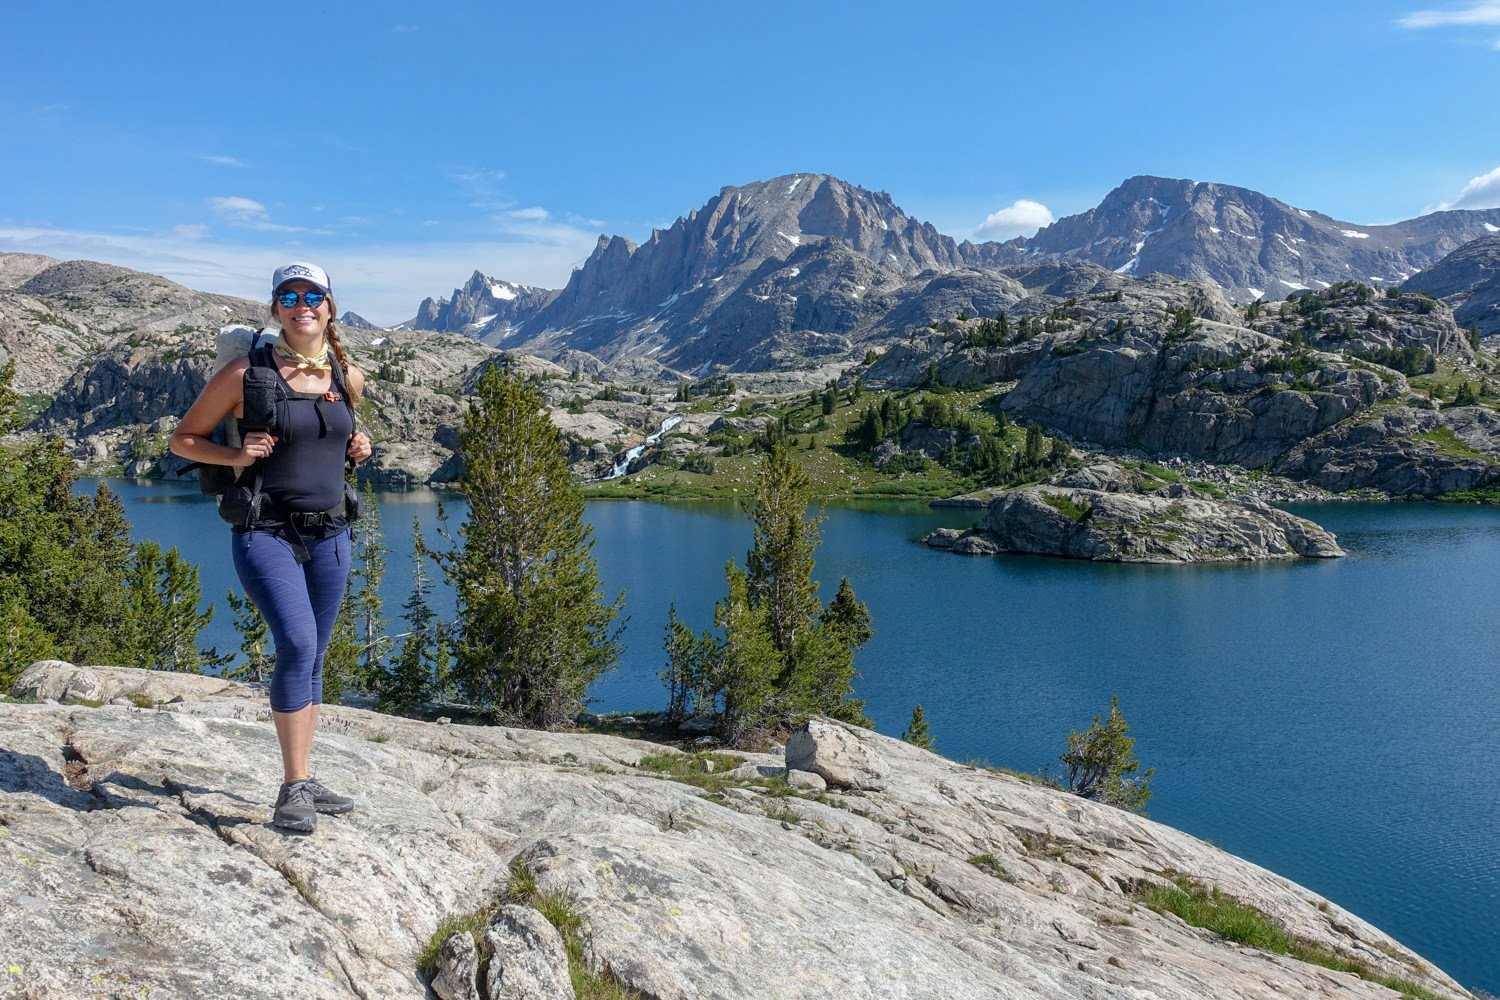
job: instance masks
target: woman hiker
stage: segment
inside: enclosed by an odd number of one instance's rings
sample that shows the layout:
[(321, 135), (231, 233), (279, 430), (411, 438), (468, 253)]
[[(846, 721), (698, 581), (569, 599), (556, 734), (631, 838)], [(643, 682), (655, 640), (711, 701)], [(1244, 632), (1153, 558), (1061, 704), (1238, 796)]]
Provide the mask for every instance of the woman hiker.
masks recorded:
[(271, 316), (281, 329), (263, 363), (275, 366), (281, 385), (270, 431), (249, 430), (238, 448), (214, 443), (209, 437), (227, 416), (244, 417), (244, 376), (251, 363), (248, 357), (229, 363), (210, 380), (172, 434), (169, 445), (174, 454), (201, 463), (250, 467), (238, 482), (254, 482), (262, 497), (257, 521), (232, 528), (232, 559), (242, 586), (269, 626), (275, 645), (275, 666), (270, 686), (270, 701), (282, 758), (284, 779), (274, 809), (273, 824), (290, 830), (312, 832), (318, 812), (338, 814), (354, 809), (354, 799), (332, 791), (310, 776), (310, 755), (321, 702), (323, 661), (345, 589), (352, 549), (345, 508), (345, 459), (361, 462), (372, 454), (369, 438), (355, 429), (352, 408), (364, 390), (364, 374), (349, 362), (336, 332), (330, 279), (320, 266), (297, 261), (277, 269), (272, 276)]

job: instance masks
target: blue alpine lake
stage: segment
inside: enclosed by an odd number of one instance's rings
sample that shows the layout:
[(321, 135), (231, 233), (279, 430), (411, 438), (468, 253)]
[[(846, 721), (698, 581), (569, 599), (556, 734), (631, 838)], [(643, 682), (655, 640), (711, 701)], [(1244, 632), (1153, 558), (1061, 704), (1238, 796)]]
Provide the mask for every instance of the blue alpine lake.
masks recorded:
[[(1053, 764), (1070, 729), (1082, 729), (1118, 695), (1143, 763), (1156, 768), (1149, 814), (1309, 887), (1383, 928), (1470, 987), (1500, 994), (1500, 635), (1494, 604), (1500, 593), (1500, 509), (1408, 504), (1301, 505), (1291, 509), (1335, 531), (1349, 556), (1338, 560), (1208, 567), (1109, 565), (1021, 557), (969, 558), (926, 549), (916, 540), (936, 526), (967, 527), (975, 512), (890, 502), (829, 505), (816, 570), (826, 600), (846, 575), (872, 614), (876, 635), (859, 656), (857, 691), (881, 733), (899, 734), (920, 702), (941, 754), (1030, 772)], [(696, 630), (709, 625), (728, 559), (743, 560), (752, 535), (745, 512), (732, 502), (611, 502), (588, 504), (606, 595), (624, 592), (628, 620), (621, 667), (595, 687), (593, 709), (629, 711), (662, 708), (662, 642), (669, 604)], [(223, 598), (233, 579), (225, 527), (190, 485), (110, 480), (125, 502), (136, 536), (175, 546), (201, 566), (203, 593), (221, 609), (202, 640), (223, 650), (238, 647)], [(379, 494), (390, 559), (382, 594), (393, 619), (408, 594), (413, 516), (432, 534), (436, 493)], [(445, 500), (454, 526), (463, 520), (464, 505)], [(452, 612), (446, 592), (434, 602)]]

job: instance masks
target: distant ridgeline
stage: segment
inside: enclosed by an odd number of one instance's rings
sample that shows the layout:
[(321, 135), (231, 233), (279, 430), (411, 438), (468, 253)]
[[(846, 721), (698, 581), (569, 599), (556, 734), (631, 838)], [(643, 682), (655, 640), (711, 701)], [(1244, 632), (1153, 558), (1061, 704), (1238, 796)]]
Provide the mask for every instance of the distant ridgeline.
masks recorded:
[[(802, 448), (823, 491), (939, 495), (1047, 479), (1086, 463), (1091, 450), (1259, 470), (1322, 490), (1418, 496), (1489, 496), (1496, 486), (1498, 380), (1483, 338), (1500, 332), (1500, 210), (1440, 212), (1387, 226), (1356, 226), (1233, 186), (1149, 177), (1130, 178), (1095, 208), (1008, 243), (957, 242), (903, 213), (889, 198), (826, 175), (797, 174), (724, 190), (642, 244), (607, 236), (562, 290), (534, 289), (477, 272), (450, 297), (424, 300), (414, 318), (393, 331), (370, 328), (357, 314), (346, 316), (346, 341), (371, 380), (367, 421), (378, 448), (363, 474), (393, 485), (452, 481), (462, 471), (453, 457), (456, 426), (479, 369), (502, 355), (538, 384), (580, 478), (600, 479), (672, 416), (683, 418), (607, 489), (677, 495), (727, 494), (755, 451), (779, 436)], [(207, 378), (214, 329), (227, 320), (264, 320), (262, 304), (192, 291), (154, 276), (89, 262), (0, 254), (0, 356), (26, 359), (16, 378), (26, 432), (62, 435), (95, 473), (166, 476), (177, 470), (164, 439)], [(895, 395), (907, 418), (872, 441), (864, 408)], [(945, 427), (923, 417), (922, 395), (954, 390)], [(1024, 431), (1032, 425), (1058, 445), (1043, 462), (1027, 461)]]

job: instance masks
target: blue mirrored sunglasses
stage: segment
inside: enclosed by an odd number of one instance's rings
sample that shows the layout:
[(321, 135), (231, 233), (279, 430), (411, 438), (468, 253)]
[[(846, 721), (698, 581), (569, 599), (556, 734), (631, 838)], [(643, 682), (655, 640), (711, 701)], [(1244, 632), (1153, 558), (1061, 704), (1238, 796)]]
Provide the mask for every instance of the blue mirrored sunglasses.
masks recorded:
[(279, 293), (275, 297), (280, 306), (284, 308), (294, 308), (298, 303), (299, 299), (309, 307), (315, 309), (320, 306), (327, 297), (325, 293), (314, 291), (300, 292), (285, 292)]

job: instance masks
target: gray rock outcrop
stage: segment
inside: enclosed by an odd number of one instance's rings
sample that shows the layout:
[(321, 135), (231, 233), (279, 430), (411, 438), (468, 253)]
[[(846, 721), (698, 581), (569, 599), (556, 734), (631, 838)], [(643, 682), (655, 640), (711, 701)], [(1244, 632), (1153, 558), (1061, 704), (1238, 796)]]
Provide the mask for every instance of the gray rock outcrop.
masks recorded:
[(1274, 464), (1273, 471), (1337, 492), (1358, 488), (1373, 488), (1393, 496), (1437, 496), (1452, 492), (1492, 486), (1500, 480), (1500, 415), (1484, 407), (1450, 407), (1439, 411), (1395, 405), (1360, 415), (1296, 446)]
[[(1402, 288), (1428, 293), (1441, 298), (1453, 308), (1456, 321), (1464, 327), (1474, 326), (1483, 337), (1500, 333), (1500, 235), (1489, 235), (1463, 245), (1430, 267), (1407, 280)], [(1500, 229), (1490, 228), (1492, 234)]]
[[(1415, 292), (1378, 293), (1368, 286), (1348, 283), (1298, 295), (1274, 310), (1257, 307), (1244, 316), (1213, 290), (1158, 274), (1063, 301), (1039, 292), (1015, 303), (1003, 334), (992, 318), (949, 322), (891, 347), (862, 373), (868, 385), (884, 388), (921, 386), (932, 372), (948, 385), (999, 383), (1007, 389), (1001, 406), (1014, 424), (1033, 424), (1084, 447), (1268, 470), (1331, 490), (1371, 489), (1402, 496), (1436, 496), (1456, 489), (1487, 488), (1500, 480), (1500, 452), (1489, 429), (1492, 406), (1442, 407), (1427, 387), (1419, 388), (1388, 364), (1451, 368), (1454, 378), (1493, 394), (1485, 366), (1447, 305)], [(873, 456), (878, 466), (909, 450), (937, 451), (916, 439), (922, 429), (908, 427), (900, 438), (881, 443)]]
[(974, 531), (957, 540), (947, 534), (928, 541), (932, 546), (967, 554), (988, 554), (992, 551), (1044, 555), (1099, 561), (1188, 563), (1336, 557), (1344, 554), (1333, 535), (1309, 521), (1252, 500), (1234, 502), (1210, 500), (1180, 486), (1149, 495), (1053, 486), (1035, 486), (1001, 492), (992, 502)]
[[(753, 753), (711, 790), (671, 781), (639, 764), (670, 749), (621, 738), (431, 724), (325, 705), (314, 757), (319, 778), (359, 796), (354, 813), (321, 819), (314, 836), (284, 835), (267, 824), (281, 769), (264, 693), (242, 685), (165, 675), (175, 702), (153, 707), (0, 703), (0, 841), (9, 865), (0, 888), (5, 996), (19, 1000), (104, 996), (231, 1000), (424, 997), (415, 957), (445, 920), (492, 906), (520, 863), (539, 894), (559, 899), (576, 918), (586, 962), (651, 998), (902, 998), (1060, 1000), (1357, 998), (1372, 1000), (1392, 994), (1357, 977), (1225, 942), (1141, 903), (1138, 888), (1179, 875), (1219, 889), (1258, 908), (1293, 934), (1443, 997), (1469, 997), (1454, 981), (1368, 923), (1304, 888), (1154, 821), (999, 773), (955, 763), (888, 737), (830, 722), (812, 722), (797, 761), (815, 774), (880, 774), (883, 788), (863, 779), (804, 794), (764, 786), (791, 759)], [(22, 691), (68, 691), (86, 669), (103, 699), (145, 689), (142, 671), (51, 664), (28, 669)], [(506, 923), (525, 960), (518, 965), (498, 940), (482, 987), (496, 1000), (495, 983), (550, 952), (545, 931), (529, 912)], [(456, 943), (447, 963), (462, 994), (471, 968)]]

